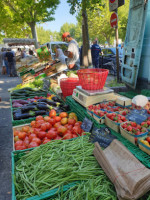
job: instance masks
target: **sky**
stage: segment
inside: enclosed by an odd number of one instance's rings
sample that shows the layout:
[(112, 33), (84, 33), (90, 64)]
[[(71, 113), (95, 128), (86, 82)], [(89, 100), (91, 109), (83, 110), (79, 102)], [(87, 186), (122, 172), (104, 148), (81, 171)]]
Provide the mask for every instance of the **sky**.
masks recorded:
[(43, 27), (43, 28), (47, 30), (48, 29), (52, 31), (56, 31), (59, 32), (62, 25), (67, 22), (67, 23), (71, 23), (76, 24), (77, 22), (75, 15), (76, 14), (72, 15), (68, 12), (70, 11), (70, 7), (68, 3), (67, 4), (67, 0), (60, 0), (61, 3), (60, 3), (55, 11), (55, 15), (53, 16), (55, 19), (55, 21), (47, 22), (43, 24), (41, 24), (39, 25)]

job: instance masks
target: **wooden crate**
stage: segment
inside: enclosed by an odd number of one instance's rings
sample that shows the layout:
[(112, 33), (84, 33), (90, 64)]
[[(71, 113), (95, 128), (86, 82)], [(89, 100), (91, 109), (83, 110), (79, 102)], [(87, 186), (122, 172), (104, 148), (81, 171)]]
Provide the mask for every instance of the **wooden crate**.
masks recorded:
[(148, 147), (139, 141), (139, 148), (143, 151), (149, 155), (150, 155), (150, 147)]
[(121, 127), (122, 124), (127, 123), (128, 122), (124, 122), (124, 123), (120, 124), (120, 130), (121, 135), (135, 145), (137, 145), (137, 139), (142, 139), (149, 133), (147, 132), (146, 132), (140, 135), (135, 135), (131, 134), (127, 131)]
[(112, 129), (118, 133), (120, 133), (120, 124), (113, 121), (106, 116), (105, 117), (105, 124)]

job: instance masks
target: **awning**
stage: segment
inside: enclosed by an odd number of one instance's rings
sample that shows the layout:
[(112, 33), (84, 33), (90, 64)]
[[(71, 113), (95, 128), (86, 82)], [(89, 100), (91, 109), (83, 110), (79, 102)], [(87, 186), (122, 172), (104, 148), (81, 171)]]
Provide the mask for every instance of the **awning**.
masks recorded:
[(10, 45), (8, 46), (12, 46), (16, 45), (14, 46), (21, 45), (34, 45), (35, 43), (35, 39), (30, 39), (26, 38), (28, 39), (20, 38), (4, 38), (3, 41), (4, 43)]

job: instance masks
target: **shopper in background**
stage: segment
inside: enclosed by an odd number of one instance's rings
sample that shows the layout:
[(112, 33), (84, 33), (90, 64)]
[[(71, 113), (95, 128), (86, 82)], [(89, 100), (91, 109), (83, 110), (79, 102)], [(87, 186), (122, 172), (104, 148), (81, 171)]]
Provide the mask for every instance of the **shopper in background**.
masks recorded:
[(56, 57), (62, 64), (66, 64), (65, 58), (66, 60), (66, 58), (62, 50), (59, 45), (55, 45), (54, 47), (55, 49)]
[(9, 76), (9, 71), (7, 59), (6, 61), (5, 57), (6, 53), (6, 49), (4, 48), (2, 48), (2, 73), (3, 75), (8, 74)]
[(71, 37), (69, 32), (65, 32), (62, 36), (63, 41), (68, 42), (68, 50), (64, 52), (64, 55), (68, 57), (67, 60), (67, 65), (69, 69), (74, 70), (78, 70), (80, 67), (79, 51), (79, 47), (77, 42)]
[(92, 62), (94, 68), (99, 68), (99, 61), (101, 50), (100, 45), (99, 47), (98, 42), (99, 41), (95, 40), (94, 39), (93, 44), (91, 48)]
[(6, 58), (8, 62), (9, 72), (9, 76), (13, 77), (12, 76), (18, 77), (17, 76), (17, 74), (15, 64), (15, 56), (13, 52), (12, 53), (11, 48), (8, 48), (6, 53), (5, 58)]

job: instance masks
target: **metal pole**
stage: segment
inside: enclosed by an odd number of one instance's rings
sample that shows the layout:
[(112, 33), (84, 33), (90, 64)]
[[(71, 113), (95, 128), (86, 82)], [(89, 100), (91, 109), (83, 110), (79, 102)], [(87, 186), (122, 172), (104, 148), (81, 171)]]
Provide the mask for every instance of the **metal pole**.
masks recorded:
[[(116, 35), (116, 57), (117, 71), (117, 82), (119, 82), (119, 57), (118, 44), (118, 19), (117, 21), (117, 25), (115, 29)], [(117, 9), (116, 8), (116, 13), (119, 13), (117, 11), (119, 10)]]

